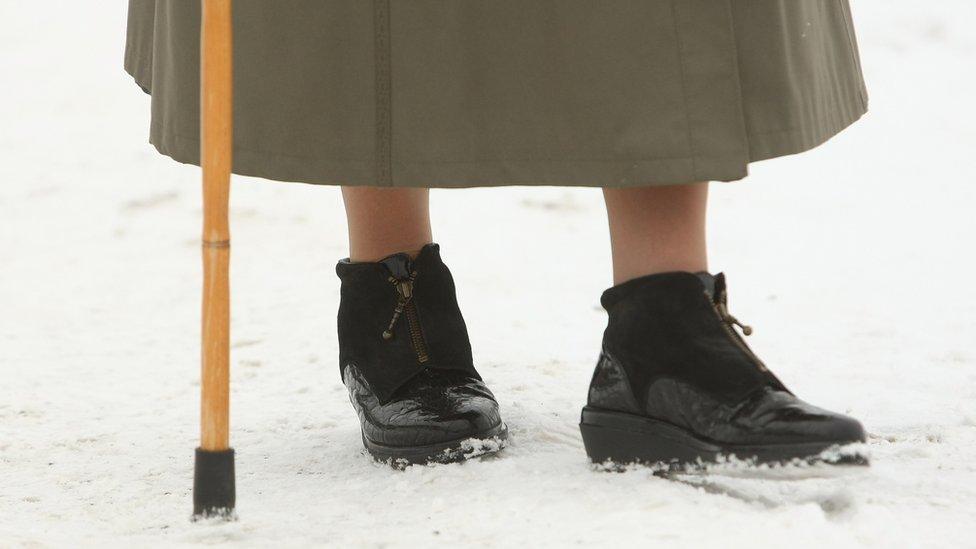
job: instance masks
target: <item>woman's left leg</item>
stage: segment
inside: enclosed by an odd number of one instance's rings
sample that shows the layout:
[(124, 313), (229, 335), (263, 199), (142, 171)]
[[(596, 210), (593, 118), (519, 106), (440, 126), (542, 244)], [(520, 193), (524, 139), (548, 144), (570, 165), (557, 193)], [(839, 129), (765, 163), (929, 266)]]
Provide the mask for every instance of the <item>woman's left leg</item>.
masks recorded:
[(611, 236), (614, 285), (644, 275), (668, 271), (703, 271), (707, 269), (706, 233), (705, 229), (708, 182), (690, 184), (652, 187), (620, 188), (603, 188)]
[[(796, 398), (754, 353), (736, 329), (737, 325), (745, 336), (752, 332), (729, 313), (724, 273), (708, 273), (705, 231), (707, 182), (671, 186), (604, 190), (611, 234), (615, 285), (604, 292), (600, 301), (610, 315), (580, 426), (587, 452), (594, 461), (692, 463), (734, 453), (738, 458), (765, 461), (815, 459), (831, 446), (864, 441), (865, 435), (859, 421), (814, 407)], [(820, 458), (842, 457), (837, 453)]]

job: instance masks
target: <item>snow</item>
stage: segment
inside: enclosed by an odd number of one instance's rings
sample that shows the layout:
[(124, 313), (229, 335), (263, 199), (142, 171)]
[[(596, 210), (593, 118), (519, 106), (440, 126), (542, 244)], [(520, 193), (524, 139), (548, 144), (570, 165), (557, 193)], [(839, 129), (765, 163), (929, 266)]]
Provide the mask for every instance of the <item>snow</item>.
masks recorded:
[(338, 189), (236, 178), (233, 193), (233, 442), (238, 454), (238, 522), (190, 523), (191, 465), (197, 430), (200, 194), (198, 170), (159, 156), (148, 144), (148, 99), (121, 70), (125, 2), (0, 1), (0, 270), (0, 546), (191, 546), (195, 545), (387, 547), (448, 546), (778, 546), (807, 547), (976, 546), (976, 299), (973, 290), (976, 184), (975, 36), (976, 4), (962, 0), (931, 2), (865, 0), (853, 6), (872, 106), (868, 116), (825, 146), (801, 155), (755, 164), (748, 181), (714, 185), (709, 224), (713, 271), (727, 272), (734, 314), (757, 329), (750, 342), (791, 388), (807, 401), (859, 417), (870, 433), (871, 468), (798, 467), (774, 470), (732, 468), (666, 479), (643, 467), (608, 473), (588, 465), (576, 424), (606, 318), (597, 299), (610, 282), (607, 224), (598, 189), (518, 188), (433, 191), (434, 235), (455, 275), (477, 362), (500, 401), (512, 442), (496, 456), (459, 464), (394, 470), (364, 457), (357, 422), (337, 372), (335, 330), (338, 285), (333, 264), (347, 252), (345, 228)]

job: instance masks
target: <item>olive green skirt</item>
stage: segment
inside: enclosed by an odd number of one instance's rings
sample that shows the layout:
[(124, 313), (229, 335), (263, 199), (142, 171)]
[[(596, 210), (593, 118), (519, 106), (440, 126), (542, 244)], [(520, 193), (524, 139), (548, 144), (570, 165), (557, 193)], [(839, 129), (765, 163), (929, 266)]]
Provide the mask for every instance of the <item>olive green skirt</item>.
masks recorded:
[[(746, 176), (749, 162), (800, 152), (818, 146), (866, 112), (867, 100), (848, 0), (238, 0), (234, 1), (235, 48), (234, 172), (263, 178), (321, 184), (409, 187), (462, 187), (516, 185), (633, 186), (736, 180)], [(162, 153), (184, 163), (199, 163), (199, 0), (130, 0), (125, 68), (152, 97), (150, 142)]]

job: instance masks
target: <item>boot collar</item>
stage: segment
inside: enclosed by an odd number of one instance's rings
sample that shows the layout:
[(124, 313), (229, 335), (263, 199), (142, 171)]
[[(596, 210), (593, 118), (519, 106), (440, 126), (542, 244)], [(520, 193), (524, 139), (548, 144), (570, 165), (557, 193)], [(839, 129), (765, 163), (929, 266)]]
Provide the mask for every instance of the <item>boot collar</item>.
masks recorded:
[[(423, 266), (435, 264), (440, 261), (440, 248), (438, 243), (431, 242), (422, 247), (416, 258), (412, 258), (405, 252), (398, 252), (387, 256), (375, 262), (354, 262), (348, 257), (339, 260), (336, 266), (336, 271), (340, 278), (344, 278), (355, 273), (361, 273), (369, 271), (382, 273), (384, 280), (387, 275), (392, 276), (398, 280), (406, 280), (414, 270), (423, 268)], [(377, 268), (382, 265), (382, 269)]]
[(692, 272), (684, 271), (668, 271), (647, 275), (629, 280), (606, 289), (601, 296), (601, 305), (608, 310), (616, 303), (636, 293), (642, 293), (666, 288), (670, 291), (704, 292), (714, 302), (723, 298), (726, 290), (726, 285), (724, 273), (711, 274), (705, 271)]

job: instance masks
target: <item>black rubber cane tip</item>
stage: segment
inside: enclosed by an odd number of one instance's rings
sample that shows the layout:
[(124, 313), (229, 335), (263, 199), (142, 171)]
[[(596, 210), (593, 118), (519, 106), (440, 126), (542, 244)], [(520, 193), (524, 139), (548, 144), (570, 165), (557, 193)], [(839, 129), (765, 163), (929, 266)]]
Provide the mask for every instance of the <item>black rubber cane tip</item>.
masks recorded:
[(197, 448), (195, 452), (195, 463), (193, 493), (194, 510), (193, 519), (221, 518), (227, 520), (237, 519), (234, 511), (236, 494), (235, 489), (234, 450), (210, 451)]

